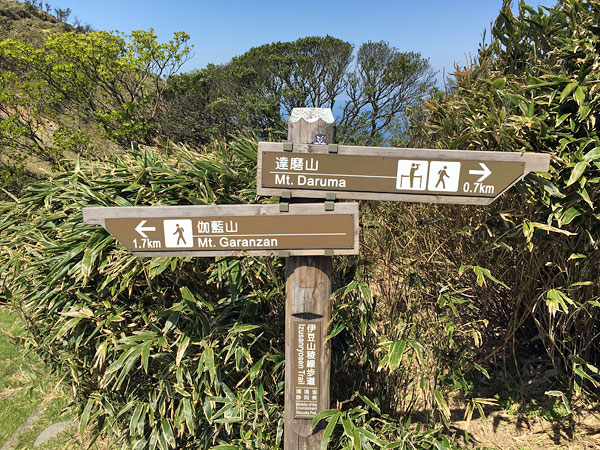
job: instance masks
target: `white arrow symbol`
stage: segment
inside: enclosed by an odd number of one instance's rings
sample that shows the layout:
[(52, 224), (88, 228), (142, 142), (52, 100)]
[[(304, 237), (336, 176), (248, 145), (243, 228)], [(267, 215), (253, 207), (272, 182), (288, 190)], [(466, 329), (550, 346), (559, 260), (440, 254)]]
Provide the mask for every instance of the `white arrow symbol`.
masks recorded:
[(143, 227), (147, 220), (143, 220), (136, 226), (135, 231), (136, 231), (144, 238), (148, 238), (148, 236), (144, 233), (147, 231), (156, 231), (156, 227)]
[(479, 163), (480, 167), (484, 170), (469, 170), (469, 174), (472, 175), (481, 175), (481, 176), (477, 181), (477, 182), (481, 182), (484, 180), (492, 173), (487, 166), (483, 163)]

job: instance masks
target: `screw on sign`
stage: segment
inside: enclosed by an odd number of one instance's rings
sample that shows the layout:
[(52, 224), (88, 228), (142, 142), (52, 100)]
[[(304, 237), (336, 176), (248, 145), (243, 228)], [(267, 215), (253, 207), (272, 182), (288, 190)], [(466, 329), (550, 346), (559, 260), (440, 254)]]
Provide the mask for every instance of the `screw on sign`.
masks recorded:
[[(311, 450), (321, 448), (324, 427), (319, 423), (313, 430), (311, 421), (321, 411), (330, 408), (329, 392), (331, 352), (326, 332), (330, 317), (332, 255), (358, 254), (358, 205), (354, 203), (332, 203), (336, 199), (392, 200), (435, 203), (488, 204), (529, 173), (548, 170), (550, 155), (475, 151), (410, 149), (348, 146), (335, 144), (335, 123), (330, 109), (310, 108), (295, 108), (290, 117), (287, 143), (259, 143), (258, 154), (257, 192), (261, 195), (275, 195), (287, 200), (277, 205), (235, 205), (84, 208), (84, 223), (102, 225), (123, 245), (139, 256), (261, 256), (276, 255), (286, 257), (285, 374), (284, 445), (285, 450)], [(325, 203), (293, 203), (295, 198), (327, 198)]]

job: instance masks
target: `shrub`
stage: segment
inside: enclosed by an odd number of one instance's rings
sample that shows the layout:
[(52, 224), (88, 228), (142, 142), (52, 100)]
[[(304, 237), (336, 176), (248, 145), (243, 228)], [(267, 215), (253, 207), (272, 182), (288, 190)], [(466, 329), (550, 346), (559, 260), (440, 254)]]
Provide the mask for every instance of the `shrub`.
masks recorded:
[[(0, 264), (6, 296), (23, 317), (32, 336), (30, 343), (54, 368), (68, 375), (81, 406), (81, 430), (91, 423), (120, 435), (124, 444), (139, 448), (204, 448), (237, 445), (247, 448), (278, 448), (282, 435), (284, 365), (284, 279), (282, 263), (279, 258), (137, 258), (121, 247), (104, 229), (83, 225), (81, 211), (84, 206), (121, 206), (159, 204), (219, 204), (255, 202), (256, 143), (242, 137), (229, 146), (218, 142), (199, 153), (182, 148), (136, 151), (105, 163), (75, 164), (65, 173), (30, 187), (17, 203), (0, 203)], [(452, 310), (463, 309), (459, 293), (448, 297), (453, 305), (441, 304), (437, 286), (425, 290), (411, 270), (398, 270), (397, 294), (384, 293), (371, 278), (375, 266), (391, 261), (373, 257), (358, 266), (356, 258), (340, 258), (335, 273), (334, 315), (330, 326), (333, 352), (332, 400), (340, 408), (323, 412), (332, 448), (360, 443), (380, 448), (392, 443), (451, 446), (438, 424), (451, 420), (446, 394), (461, 387), (462, 371), (474, 367), (463, 349), (472, 339), (459, 323), (455, 326)], [(364, 239), (371, 251), (388, 240), (385, 215), (374, 209), (367, 216), (370, 231)], [(409, 425), (417, 418), (421, 425)]]
[(600, 229), (598, 203), (599, 196), (600, 142), (596, 123), (600, 110), (600, 76), (597, 68), (600, 63), (597, 20), (600, 10), (600, 2), (596, 0), (559, 1), (555, 8), (532, 8), (521, 2), (518, 16), (513, 15), (509, 2), (505, 3), (493, 27), (491, 43), (480, 51), (478, 62), (456, 73), (451, 95), (437, 95), (429, 100), (426, 109), (428, 135), (421, 144), (449, 148), (547, 152), (552, 154), (550, 173), (530, 177), (518, 188), (522, 198), (506, 197), (495, 203), (486, 225), (487, 257), (493, 272), (502, 274), (502, 279), (512, 288), (509, 298), (486, 298), (482, 301), (496, 303), (495, 309), (510, 311), (504, 341), (507, 345), (518, 330), (532, 338), (538, 335), (570, 396), (585, 391), (597, 400), (598, 394), (600, 353), (599, 304), (600, 293), (598, 236)]

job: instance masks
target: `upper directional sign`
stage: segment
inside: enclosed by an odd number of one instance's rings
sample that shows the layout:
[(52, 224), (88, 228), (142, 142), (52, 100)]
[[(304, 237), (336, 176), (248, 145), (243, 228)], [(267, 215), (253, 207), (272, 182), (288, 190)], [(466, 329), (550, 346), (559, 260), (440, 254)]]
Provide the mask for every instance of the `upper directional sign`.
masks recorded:
[(279, 205), (172, 206), (128, 207), (99, 207), (83, 208), (84, 223), (102, 225), (124, 246), (139, 256), (198, 256), (265, 255), (345, 255), (358, 253), (358, 205), (354, 203), (341, 203), (336, 205), (334, 211), (325, 211), (323, 204), (290, 204), (288, 212), (280, 212)]
[(293, 144), (292, 151), (284, 151), (284, 144), (260, 142), (258, 149), (258, 183), (257, 190), (260, 195), (285, 196), (286, 190), (293, 197), (324, 198), (328, 192), (333, 192), (340, 199), (391, 200), (436, 203), (488, 204), (530, 172), (547, 171), (549, 164), (549, 155), (545, 154), (448, 150), (411, 149), (375, 147), (312, 145)]

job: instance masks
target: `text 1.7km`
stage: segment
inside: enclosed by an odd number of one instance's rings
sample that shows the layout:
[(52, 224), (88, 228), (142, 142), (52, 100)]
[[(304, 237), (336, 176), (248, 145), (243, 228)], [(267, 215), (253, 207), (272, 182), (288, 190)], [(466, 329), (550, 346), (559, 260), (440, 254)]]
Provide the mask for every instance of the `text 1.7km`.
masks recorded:
[(161, 248), (162, 244), (163, 243), (159, 240), (153, 240), (146, 238), (142, 238), (139, 242), (138, 239), (133, 239), (133, 244), (135, 249), (157, 249)]

